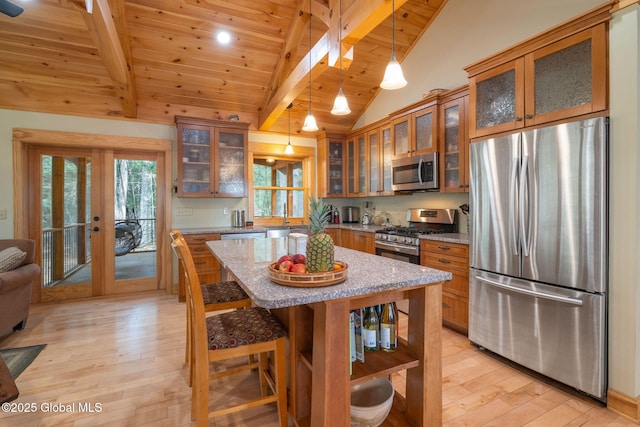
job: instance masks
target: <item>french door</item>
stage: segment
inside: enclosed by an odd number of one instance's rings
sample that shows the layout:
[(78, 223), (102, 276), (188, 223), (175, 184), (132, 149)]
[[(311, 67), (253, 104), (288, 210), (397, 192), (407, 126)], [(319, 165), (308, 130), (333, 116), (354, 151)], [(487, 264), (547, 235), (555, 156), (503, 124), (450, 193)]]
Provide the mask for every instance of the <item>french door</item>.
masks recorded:
[(26, 168), (22, 172), (27, 198), (15, 202), (26, 211), (16, 216), (26, 221), (25, 227), (17, 223), (16, 236), (22, 233), (36, 241), (36, 257), (42, 271), (39, 283), (34, 286), (34, 302), (54, 301), (95, 296), (162, 289), (167, 289), (170, 269), (166, 236), (168, 211), (166, 207), (168, 193), (165, 151), (125, 149), (119, 144), (96, 148), (30, 144), (20, 148)]

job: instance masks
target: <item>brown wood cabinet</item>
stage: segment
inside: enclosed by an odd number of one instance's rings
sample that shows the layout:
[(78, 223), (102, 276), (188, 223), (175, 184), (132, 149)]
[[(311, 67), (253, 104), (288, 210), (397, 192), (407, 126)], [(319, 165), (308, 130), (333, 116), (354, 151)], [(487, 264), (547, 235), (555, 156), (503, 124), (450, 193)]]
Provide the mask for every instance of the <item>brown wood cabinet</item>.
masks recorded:
[(344, 197), (346, 194), (345, 177), (346, 173), (346, 165), (345, 161), (346, 153), (346, 139), (345, 135), (321, 133), (317, 139), (318, 147), (318, 190), (321, 197)]
[(438, 119), (437, 121), (438, 109), (436, 99), (420, 105), (414, 105), (395, 113), (391, 118), (392, 126), (393, 152), (393, 158), (400, 158), (413, 156), (438, 151), (437, 137)]
[(341, 229), (337, 228), (327, 228), (326, 227), (325, 232), (330, 235), (334, 243), (334, 245), (339, 246), (344, 246), (342, 245), (341, 234)]
[(388, 122), (367, 132), (366, 137), (366, 144), (368, 172), (367, 192), (369, 196), (393, 195), (392, 184), (392, 173), (391, 162), (393, 155), (393, 150), (391, 124)]
[(371, 232), (343, 229), (341, 229), (341, 244), (340, 246), (372, 254), (375, 254), (375, 234)]
[(469, 192), (469, 143), (467, 114), (469, 102), (468, 87), (466, 86), (446, 95), (439, 104), (439, 127), (438, 134), (439, 150), (440, 192)]
[(346, 184), (348, 197), (360, 197), (368, 195), (366, 187), (368, 174), (366, 156), (366, 134), (360, 133), (347, 138), (346, 158), (347, 168), (347, 177)]
[(177, 192), (179, 197), (247, 197), (248, 147), (248, 123), (228, 121), (218, 121), (180, 116), (176, 116), (176, 121), (178, 133), (178, 173)]
[(471, 138), (485, 137), (489, 135), (557, 121), (608, 109), (607, 90), (608, 85), (607, 68), (607, 23), (609, 19), (608, 8), (602, 7), (555, 28), (539, 36), (525, 41), (494, 56), (465, 68), (469, 75), (470, 98), (469, 117)]
[(421, 265), (445, 271), (451, 272), (453, 276), (452, 280), (444, 282), (442, 293), (442, 314), (443, 324), (466, 334), (468, 329), (469, 263), (469, 250), (468, 245), (422, 239), (420, 247), (420, 252)]
[[(221, 279), (221, 268), (219, 263), (213, 255), (206, 245), (206, 241), (216, 240), (220, 240), (220, 234), (183, 234), (193, 258), (200, 282), (202, 284), (219, 282)], [(181, 302), (186, 300), (184, 272), (181, 266), (179, 266), (179, 282), (178, 297)]]

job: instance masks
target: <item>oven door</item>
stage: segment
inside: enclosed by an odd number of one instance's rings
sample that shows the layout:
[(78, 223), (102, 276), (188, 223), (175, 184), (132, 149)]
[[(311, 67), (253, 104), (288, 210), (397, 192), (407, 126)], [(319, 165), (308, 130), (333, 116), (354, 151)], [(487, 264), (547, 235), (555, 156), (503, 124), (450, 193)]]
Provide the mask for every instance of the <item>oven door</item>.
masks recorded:
[(416, 264), (420, 264), (419, 253), (419, 247), (411, 247), (407, 245), (392, 244), (375, 241), (375, 251), (376, 255)]

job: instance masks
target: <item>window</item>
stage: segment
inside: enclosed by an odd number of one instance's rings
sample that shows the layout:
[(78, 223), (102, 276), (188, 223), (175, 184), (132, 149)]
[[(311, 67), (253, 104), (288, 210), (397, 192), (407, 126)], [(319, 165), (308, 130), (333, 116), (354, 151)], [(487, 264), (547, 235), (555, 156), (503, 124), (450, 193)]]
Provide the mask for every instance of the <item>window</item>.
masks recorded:
[(253, 215), (254, 219), (275, 218), (283, 218), (286, 208), (286, 217), (292, 219), (303, 219), (305, 215), (305, 204), (308, 197), (306, 192), (303, 166), (304, 162), (300, 159), (270, 157), (264, 156), (255, 156), (253, 163), (253, 186), (254, 210)]

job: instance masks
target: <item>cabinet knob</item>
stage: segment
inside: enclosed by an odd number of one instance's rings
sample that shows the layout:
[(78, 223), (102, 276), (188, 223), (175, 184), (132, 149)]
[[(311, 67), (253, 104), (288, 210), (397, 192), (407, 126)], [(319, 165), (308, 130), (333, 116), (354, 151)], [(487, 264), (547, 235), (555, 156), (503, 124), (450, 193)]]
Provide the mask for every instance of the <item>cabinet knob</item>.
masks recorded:
[(443, 250), (448, 250), (452, 249), (450, 247), (442, 246), (438, 246), (438, 249)]
[(99, 231), (100, 229), (100, 228), (96, 226), (95, 228), (94, 226), (92, 230), (95, 232)]
[(530, 114), (526, 114), (525, 117), (527, 119), (532, 119), (533, 117), (534, 116)]
[(515, 121), (518, 122), (523, 120), (522, 117), (515, 117)]

